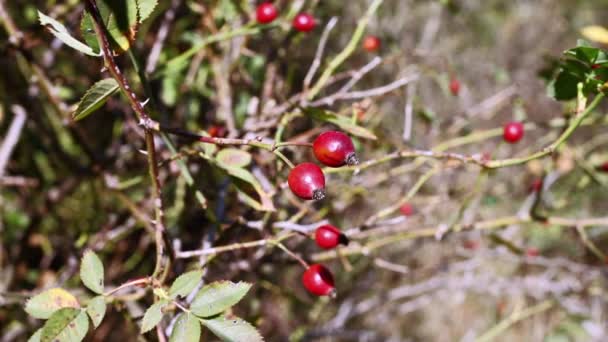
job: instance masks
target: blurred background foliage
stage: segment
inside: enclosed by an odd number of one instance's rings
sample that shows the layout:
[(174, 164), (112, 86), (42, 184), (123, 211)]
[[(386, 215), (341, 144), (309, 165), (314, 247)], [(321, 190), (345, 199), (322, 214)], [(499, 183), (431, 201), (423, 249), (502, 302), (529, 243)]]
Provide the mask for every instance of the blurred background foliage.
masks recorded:
[[(259, 328), (268, 341), (304, 340), (345, 341), (468, 341), (532, 307), (541, 311), (502, 331), (496, 341), (601, 341), (608, 335), (605, 261), (590, 251), (574, 228), (532, 221), (491, 230), (458, 231), (437, 241), (432, 237), (400, 239), (373, 251), (325, 261), (334, 272), (339, 296), (334, 300), (311, 298), (300, 285), (301, 267), (280, 251), (268, 248), (235, 251), (204, 260), (206, 280), (228, 279), (251, 281), (256, 287), (235, 310)], [(23, 313), (22, 304), (32, 291), (57, 284), (78, 288), (75, 272), (83, 249), (94, 248), (107, 266), (106, 283), (115, 285), (153, 272), (154, 242), (128, 206), (148, 215), (153, 211), (142, 136), (125, 99), (115, 95), (100, 111), (77, 123), (70, 122), (69, 109), (100, 76), (101, 63), (61, 44), (38, 23), (37, 9), (58, 20), (77, 36), (83, 8), (79, 1), (7, 1), (5, 7), (24, 36), (25, 59), (18, 58), (5, 30), (0, 31), (0, 136), (4, 136), (12, 119), (11, 104), (23, 105), (29, 118), (4, 176), (18, 178), (23, 184), (0, 183), (0, 340), (23, 340), (40, 324)], [(388, 84), (414, 65), (420, 73), (413, 98), (414, 124), (411, 142), (403, 142), (403, 113), (408, 97), (404, 88), (362, 102), (369, 107), (359, 122), (378, 136), (377, 141), (356, 140), (360, 160), (370, 160), (410, 146), (426, 150), (455, 138), (498, 127), (513, 119), (535, 124), (518, 145), (507, 145), (497, 136), (454, 149), (463, 154), (489, 153), (495, 159), (531, 153), (554, 141), (561, 131), (552, 124), (572, 112), (572, 103), (558, 103), (547, 96), (545, 79), (563, 51), (575, 45), (583, 26), (608, 24), (608, 1), (602, 0), (442, 0), (386, 0), (366, 30), (382, 39), (382, 64), (358, 83), (357, 90)], [(240, 36), (205, 48), (181, 65), (166, 63), (207, 36), (239, 27), (252, 20), (255, 2), (230, 0), (206, 1), (163, 1), (138, 31), (133, 53), (144, 69), (167, 12), (176, 12), (155, 68), (148, 69), (156, 119), (197, 132), (220, 126), (236, 137), (274, 136), (277, 124), (268, 113), (299, 91), (316, 50), (325, 23), (334, 15), (340, 19), (327, 44), (326, 56), (336, 55), (346, 44), (370, 1), (306, 1), (306, 7), (320, 23), (315, 32), (287, 37), (289, 22), (252, 36)], [(270, 152), (247, 149), (254, 157), (250, 171), (269, 182), (277, 212), (261, 213), (240, 201), (237, 192), (238, 181), (199, 157), (186, 160), (194, 181), (190, 186), (173, 161), (160, 168), (169, 238), (182, 250), (199, 249), (202, 243), (217, 245), (260, 239), (273, 233), (268, 223), (293, 219), (305, 225), (327, 219), (344, 230), (361, 225), (367, 218), (402, 199), (424, 170), (408, 170), (411, 160), (400, 159), (355, 173), (333, 173), (328, 176), (329, 199), (319, 204), (302, 204), (280, 187), (287, 173)], [(545, 216), (580, 218), (607, 216), (607, 176), (592, 169), (608, 159), (605, 119), (598, 113), (597, 123), (580, 128), (558, 155), (515, 167), (493, 171), (485, 179), (475, 166), (447, 169), (430, 179), (411, 201), (416, 214), (389, 224), (386, 232), (356, 240), (363, 242), (400, 236), (390, 232), (448, 225), (455, 219), (464, 224), (527, 213), (534, 203)], [(144, 301), (114, 305), (101, 327), (89, 336), (90, 340), (137, 340), (136, 314), (150, 302)], [(304, 117), (289, 122), (283, 137), (310, 139), (328, 127)], [(310, 260), (325, 258), (308, 238), (289, 240), (288, 247)], [(44, 94), (29, 66), (31, 61), (40, 66), (54, 87), (57, 103)], [(586, 236), (602, 251), (608, 251), (608, 229), (590, 226)], [(358, 70), (375, 56), (359, 49), (338, 71)], [(127, 54), (117, 58), (139, 94), (145, 93)], [(529, 185), (543, 177), (549, 183), (539, 204)], [(199, 260), (177, 260), (172, 275), (197, 266)], [(288, 154), (293, 161), (313, 160), (308, 150), (289, 149)], [(348, 115), (352, 102), (341, 101), (328, 108)], [(462, 84), (459, 96), (449, 94), (449, 79), (457, 78)], [(265, 221), (263, 231), (249, 228), (246, 222)], [(161, 144), (160, 159), (171, 158), (171, 150)], [(202, 209), (196, 191), (204, 194), (209, 208)], [(275, 1), (285, 14), (292, 1)], [(180, 148), (194, 147), (186, 141), (174, 140)], [(470, 205), (458, 216), (464, 202)]]

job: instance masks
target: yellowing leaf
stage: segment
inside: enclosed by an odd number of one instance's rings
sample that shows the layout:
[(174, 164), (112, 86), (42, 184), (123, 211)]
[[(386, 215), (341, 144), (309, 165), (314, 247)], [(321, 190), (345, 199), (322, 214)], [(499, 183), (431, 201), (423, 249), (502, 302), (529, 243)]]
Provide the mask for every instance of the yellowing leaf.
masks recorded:
[(70, 307), (71, 308), (79, 308), (80, 306), (76, 298), (72, 294), (61, 288), (52, 288), (37, 295), (28, 300), (25, 307), (25, 311), (34, 318), (47, 319), (56, 311), (62, 308)]
[(604, 44), (608, 44), (608, 29), (605, 28), (601, 26), (593, 25), (595, 26), (588, 26), (584, 27), (581, 31), (582, 35), (589, 40)]

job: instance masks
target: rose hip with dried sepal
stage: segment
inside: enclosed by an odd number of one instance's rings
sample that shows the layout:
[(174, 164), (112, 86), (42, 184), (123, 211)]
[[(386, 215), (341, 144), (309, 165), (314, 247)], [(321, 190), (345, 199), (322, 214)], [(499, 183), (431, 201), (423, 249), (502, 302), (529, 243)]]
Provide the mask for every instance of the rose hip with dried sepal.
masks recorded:
[(359, 163), (352, 140), (349, 136), (342, 132), (338, 131), (327, 131), (320, 134), (313, 142), (313, 152), (316, 158), (322, 163), (327, 166), (334, 167), (340, 167), (344, 165), (355, 165)]
[(307, 268), (302, 277), (302, 282), (307, 291), (314, 295), (319, 296), (329, 296), (333, 298), (336, 295), (334, 279), (331, 271), (324, 266), (320, 264), (313, 264)]
[(322, 200), (325, 196), (325, 177), (320, 167), (313, 163), (305, 162), (294, 167), (290, 172), (288, 176), (288, 184), (292, 192), (299, 197), (306, 200)]
[(315, 240), (318, 246), (324, 249), (330, 249), (334, 248), (340, 244), (347, 245), (348, 241), (347, 237), (336, 227), (332, 225), (327, 224), (321, 226), (316, 229), (315, 234)]

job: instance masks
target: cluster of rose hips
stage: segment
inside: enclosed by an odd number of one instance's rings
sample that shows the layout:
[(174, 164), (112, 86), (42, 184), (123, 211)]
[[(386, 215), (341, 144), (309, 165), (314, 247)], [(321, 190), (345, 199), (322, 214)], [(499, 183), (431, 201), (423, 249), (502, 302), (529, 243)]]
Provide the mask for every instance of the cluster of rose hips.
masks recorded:
[[(264, 24), (270, 23), (276, 19), (278, 15), (278, 11), (272, 3), (267, 2), (259, 5), (256, 10), (256, 19), (259, 23)], [(314, 17), (312, 15), (305, 13), (300, 13), (295, 16), (292, 24), (294, 29), (301, 32), (310, 32), (315, 28), (316, 24)]]
[[(324, 165), (330, 167), (340, 167), (346, 165), (354, 165), (358, 163), (353, 142), (349, 136), (339, 131), (327, 131), (317, 136), (312, 145), (313, 152), (317, 160)], [(325, 177), (321, 168), (315, 163), (305, 162), (299, 164), (292, 168), (288, 176), (288, 184), (291, 191), (298, 197), (305, 200), (322, 200), (325, 196)], [(332, 273), (324, 266), (320, 264), (314, 264), (307, 267), (302, 278), (302, 282), (305, 288), (311, 293), (318, 296), (335, 296), (335, 287)], [(314, 238), (318, 246), (324, 249), (332, 249), (341, 244), (346, 245), (349, 239), (335, 226), (327, 224), (321, 226), (316, 229)]]

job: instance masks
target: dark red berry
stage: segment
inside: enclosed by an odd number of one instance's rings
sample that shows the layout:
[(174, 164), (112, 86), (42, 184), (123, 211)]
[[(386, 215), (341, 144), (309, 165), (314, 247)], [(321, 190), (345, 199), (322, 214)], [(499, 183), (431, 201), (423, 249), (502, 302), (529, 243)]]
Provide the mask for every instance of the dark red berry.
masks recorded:
[(599, 64), (592, 64), (591, 67), (593, 69), (598, 69), (602, 66)]
[(320, 264), (313, 264), (305, 271), (302, 278), (302, 282), (305, 288), (312, 294), (318, 296), (335, 296), (335, 288), (333, 276), (331, 272), (324, 266)]
[(225, 137), (227, 133), (227, 129), (223, 126), (217, 125), (213, 125), (207, 130), (208, 134), (212, 137), (216, 137), (221, 138)]
[(271, 22), (275, 20), (278, 14), (278, 12), (275, 6), (271, 3), (262, 3), (257, 7), (256, 12), (256, 18), (259, 23), (266, 24)]
[(463, 243), (463, 247), (466, 249), (473, 250), (477, 250), (479, 247), (479, 242), (474, 240), (465, 240)]
[(522, 138), (524, 134), (524, 127), (522, 123), (518, 122), (509, 122), (504, 126), (503, 135), (505, 141), (512, 144), (517, 142), (522, 139)]
[(529, 192), (538, 192), (542, 189), (543, 183), (542, 179), (535, 179), (531, 184), (529, 188)]
[(460, 83), (457, 79), (453, 78), (452, 78), (449, 85), (450, 92), (451, 92), (453, 96), (458, 96), (460, 91)]
[(295, 195), (303, 199), (310, 200), (310, 199), (317, 200), (323, 199), (325, 196), (325, 177), (320, 167), (313, 163), (304, 162), (298, 165), (291, 170), (288, 176), (288, 183), (290, 188)]
[(328, 131), (320, 134), (313, 142), (313, 151), (316, 158), (322, 163), (327, 166), (334, 167), (339, 167), (346, 164), (351, 165), (355, 165), (359, 162), (356, 156), (353, 142), (349, 136), (339, 131)]
[(531, 257), (535, 257), (540, 255), (540, 251), (537, 248), (531, 247), (526, 250), (526, 256)]
[(363, 41), (363, 49), (367, 51), (368, 52), (374, 52), (380, 49), (381, 43), (380, 39), (375, 36), (371, 35), (366, 37), (365, 37)]
[(410, 216), (414, 213), (414, 209), (412, 205), (408, 203), (404, 203), (399, 209), (399, 210), (403, 216)]
[(315, 20), (313, 16), (307, 13), (300, 13), (295, 16), (295, 17), (293, 21), (293, 26), (297, 31), (304, 32), (309, 32), (313, 30), (315, 28), (316, 24)]
[(603, 172), (608, 172), (608, 162), (605, 162), (599, 166), (598, 169), (599, 170)]
[(344, 234), (336, 227), (328, 224), (320, 226), (316, 229), (315, 234), (315, 240), (318, 246), (324, 249), (330, 249), (334, 248), (340, 244), (348, 245), (348, 240)]

